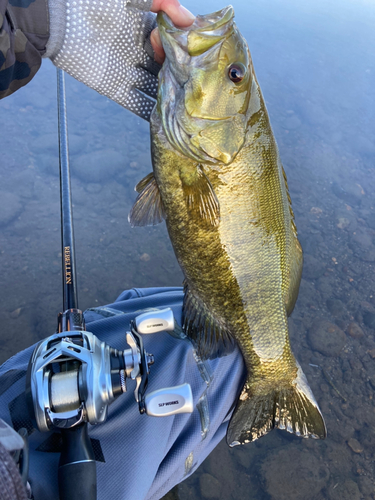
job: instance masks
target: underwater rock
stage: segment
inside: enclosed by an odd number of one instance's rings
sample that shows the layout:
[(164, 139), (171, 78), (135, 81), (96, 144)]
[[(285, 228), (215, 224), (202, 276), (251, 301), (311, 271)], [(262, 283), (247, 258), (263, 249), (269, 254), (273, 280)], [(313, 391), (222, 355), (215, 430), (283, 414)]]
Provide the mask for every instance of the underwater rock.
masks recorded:
[[(59, 147), (57, 130), (55, 133), (43, 134), (37, 137), (32, 139), (29, 143), (29, 147), (36, 155), (43, 154), (49, 154), (52, 162), (55, 160), (58, 166), (58, 155)], [(84, 138), (76, 134), (69, 133), (68, 142), (69, 151), (70, 155), (81, 154), (85, 152), (87, 145)], [(36, 156), (36, 161), (38, 160), (38, 156)]]
[(150, 260), (150, 255), (146, 253), (144, 253), (140, 256), (140, 260), (144, 262), (146, 262)]
[(220, 482), (216, 478), (211, 475), (207, 473), (203, 473), (199, 478), (200, 490), (202, 497), (206, 499), (219, 499), (221, 495), (221, 490), (222, 490)]
[(347, 333), (353, 338), (362, 338), (364, 335), (364, 333), (361, 327), (356, 323), (355, 322), (351, 322), (348, 326), (347, 329)]
[(331, 314), (336, 317), (342, 317), (345, 311), (344, 308), (343, 304), (340, 300), (336, 299), (328, 299), (326, 302), (327, 307)]
[(317, 259), (311, 255), (305, 253), (304, 257), (303, 272), (303, 278), (310, 280), (317, 279), (322, 276), (325, 270), (325, 265), (322, 261)]
[(125, 168), (125, 162), (123, 156), (119, 153), (111, 149), (107, 149), (78, 156), (72, 162), (71, 172), (73, 176), (77, 176), (82, 180), (88, 183), (104, 183), (114, 178), (118, 172)]
[(0, 226), (8, 224), (10, 222), (19, 215), (23, 208), (19, 197), (15, 194), (8, 192), (4, 191), (0, 191)]
[(361, 453), (363, 452), (363, 448), (361, 444), (354, 438), (352, 438), (348, 440), (348, 445), (352, 450), (355, 453)]
[(267, 492), (273, 500), (314, 500), (318, 497), (319, 493), (329, 480), (329, 469), (309, 450), (301, 450), (294, 446), (284, 448), (277, 453), (267, 456), (261, 467), (261, 473), (265, 481)]
[(367, 326), (372, 329), (375, 329), (375, 313), (369, 312), (368, 311), (363, 313), (363, 320), (366, 326)]
[(372, 247), (372, 238), (368, 231), (362, 229), (358, 229), (356, 232), (351, 235), (349, 243), (349, 247), (357, 254), (362, 258), (361, 252), (365, 252), (369, 251)]
[(95, 194), (99, 193), (102, 189), (102, 185), (98, 183), (90, 183), (86, 185), (86, 191), (90, 193)]
[(364, 195), (362, 188), (357, 184), (349, 182), (345, 182), (342, 184), (338, 184), (337, 182), (333, 182), (331, 188), (334, 194), (339, 198), (343, 200), (350, 205), (357, 205), (361, 204), (362, 200), (362, 196)]
[(11, 311), (10, 317), (14, 319), (18, 318), (22, 310), (22, 308), (18, 307), (20, 308), (15, 309), (12, 313)]
[(346, 335), (338, 326), (326, 320), (318, 320), (313, 324), (308, 333), (308, 340), (312, 348), (317, 351), (326, 356), (337, 356), (343, 348), (346, 342)]
[(349, 479), (344, 482), (336, 483), (338, 485), (333, 485), (333, 487), (329, 489), (329, 500), (361, 500), (361, 495), (357, 483)]
[(368, 498), (371, 498), (371, 494), (373, 493), (375, 489), (370, 477), (366, 476), (359, 476), (358, 479), (359, 488), (362, 494), (368, 496)]
[(293, 130), (298, 128), (302, 125), (301, 121), (297, 116), (293, 115), (283, 120), (282, 124), (285, 129), (289, 130)]
[(363, 261), (368, 262), (375, 262), (375, 248), (370, 248), (369, 250), (362, 255), (360, 256)]

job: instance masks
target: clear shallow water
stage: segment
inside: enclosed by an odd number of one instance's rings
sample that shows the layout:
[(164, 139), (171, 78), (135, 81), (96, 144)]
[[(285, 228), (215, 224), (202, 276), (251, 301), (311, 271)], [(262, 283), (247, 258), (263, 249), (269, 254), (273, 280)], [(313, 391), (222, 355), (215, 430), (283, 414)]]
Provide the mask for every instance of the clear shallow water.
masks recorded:
[[(267, 104), (289, 184), (299, 235), (305, 254), (305, 266), (298, 302), (290, 322), (292, 347), (307, 376), (327, 421), (328, 437), (324, 442), (301, 440), (277, 430), (253, 444), (230, 451), (223, 442), (194, 475), (167, 496), (171, 499), (207, 498), (272, 500), (375, 499), (374, 479), (375, 411), (373, 392), (375, 385), (375, 136), (375, 82), (374, 45), (375, 5), (369, 1), (324, 2), (270, 1), (234, 2), (237, 24), (248, 41), (257, 75)], [(148, 124), (68, 77), (67, 94), (80, 308), (112, 302), (121, 290), (134, 286), (179, 285), (183, 281), (164, 227), (130, 229), (126, 216), (135, 198), (133, 186), (150, 171)], [(60, 239), (55, 70), (47, 60), (31, 84), (0, 103), (1, 122), (0, 209), (0, 281), (1, 360), (55, 331), (56, 314), (61, 310)], [(204, 3), (186, 0), (185, 5), (196, 13), (206, 13), (225, 6), (211, 0)]]

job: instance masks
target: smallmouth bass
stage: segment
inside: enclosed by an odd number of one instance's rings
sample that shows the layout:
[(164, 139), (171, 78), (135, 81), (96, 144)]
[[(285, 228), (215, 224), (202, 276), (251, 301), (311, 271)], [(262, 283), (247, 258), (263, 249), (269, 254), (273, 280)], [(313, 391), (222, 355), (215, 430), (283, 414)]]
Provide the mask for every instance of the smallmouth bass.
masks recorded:
[(247, 367), (247, 378), (228, 427), (227, 441), (230, 446), (251, 442), (276, 427), (304, 437), (324, 438), (326, 434), (325, 424), (315, 399), (300, 366), (294, 357), (289, 342), (287, 316), (292, 312), (297, 298), (302, 269), (302, 250), (298, 240), (287, 182), (247, 44), (235, 24), (233, 7), (228, 7), (215, 13), (198, 17), (190, 28), (176, 28), (165, 13), (158, 13), (158, 26), (166, 57), (159, 78), (158, 100), (151, 116), (151, 135), (153, 171), (135, 187), (139, 194), (129, 216), (132, 226), (157, 224), (165, 219), (176, 256), (185, 276), (184, 330), (193, 340), (201, 357), (207, 359), (230, 351), (234, 341), (238, 343)]

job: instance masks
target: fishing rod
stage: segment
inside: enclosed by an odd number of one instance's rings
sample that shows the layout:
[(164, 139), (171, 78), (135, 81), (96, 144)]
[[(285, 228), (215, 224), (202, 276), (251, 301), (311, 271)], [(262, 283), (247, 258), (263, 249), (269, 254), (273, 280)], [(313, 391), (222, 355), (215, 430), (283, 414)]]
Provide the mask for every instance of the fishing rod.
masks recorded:
[[(68, 136), (66, 104), (65, 81), (64, 72), (57, 67), (58, 132), (59, 142), (60, 203), (61, 217), (62, 273), (63, 291), (63, 311), (58, 314), (58, 332), (85, 331), (85, 324), (83, 314), (78, 305), (73, 222), (73, 216), (68, 143)], [(62, 452), (60, 457), (58, 474), (60, 498), (65, 499), (81, 498), (89, 500), (96, 499), (97, 482), (95, 457), (92, 445), (88, 435), (87, 422), (84, 421), (70, 428), (61, 429), (63, 444)], [(66, 372), (71, 371), (75, 375), (74, 365), (78, 363), (74, 360), (67, 360), (64, 367)]]
[(78, 302), (76, 272), (73, 223), (73, 217), (69, 160), (68, 137), (66, 106), (65, 81), (64, 73), (61, 69), (57, 68), (58, 123), (59, 151), (60, 191), (61, 225), (62, 265), (63, 295), (63, 312), (59, 314), (58, 321), (58, 331), (84, 330), (84, 321), (82, 312), (78, 308)]
[(154, 362), (154, 356), (146, 352), (141, 335), (174, 330), (174, 317), (171, 309), (154, 310), (138, 315), (130, 324), (130, 331), (124, 332), (128, 348), (121, 350), (114, 349), (86, 330), (83, 312), (78, 307), (73, 221), (69, 158), (64, 72), (57, 68), (57, 83), (60, 179), (63, 309), (58, 315), (57, 332), (37, 344), (29, 362), (26, 384), (26, 395), (30, 413), (36, 428), (42, 431), (59, 430), (62, 437), (62, 447), (58, 470), (59, 500), (97, 500), (97, 487), (95, 455), (88, 433), (88, 423), (95, 425), (106, 420), (109, 406), (117, 397), (127, 391), (127, 379), (135, 380), (134, 396), (141, 414), (160, 417), (193, 412), (193, 399), (190, 385), (186, 383), (179, 386), (160, 389), (146, 395), (150, 367)]

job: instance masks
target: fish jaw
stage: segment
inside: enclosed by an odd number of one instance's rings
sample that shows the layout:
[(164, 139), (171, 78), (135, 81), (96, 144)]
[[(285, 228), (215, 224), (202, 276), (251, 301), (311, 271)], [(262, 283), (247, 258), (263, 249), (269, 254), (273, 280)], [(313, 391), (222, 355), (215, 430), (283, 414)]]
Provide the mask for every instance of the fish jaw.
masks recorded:
[[(193, 25), (187, 28), (176, 28), (165, 13), (158, 13), (158, 25), (166, 59), (159, 75), (159, 90), (157, 106), (168, 141), (172, 146), (183, 154), (199, 162), (214, 165), (231, 163), (244, 143), (248, 119), (248, 106), (250, 98), (252, 82), (252, 67), (250, 54), (246, 42), (234, 24), (234, 9), (230, 6), (215, 13), (197, 17)], [(235, 84), (228, 75), (233, 64), (243, 69), (243, 78)]]

